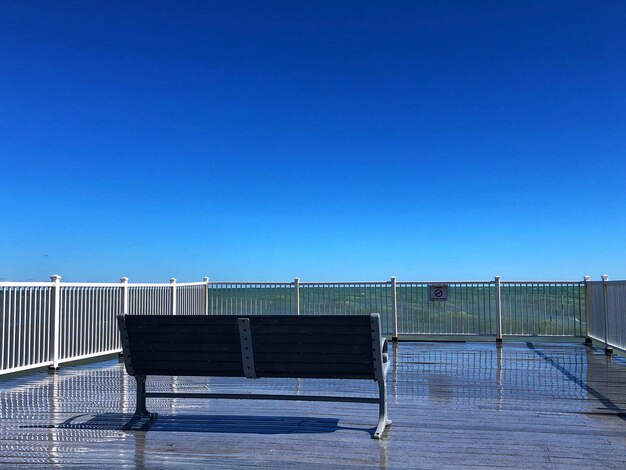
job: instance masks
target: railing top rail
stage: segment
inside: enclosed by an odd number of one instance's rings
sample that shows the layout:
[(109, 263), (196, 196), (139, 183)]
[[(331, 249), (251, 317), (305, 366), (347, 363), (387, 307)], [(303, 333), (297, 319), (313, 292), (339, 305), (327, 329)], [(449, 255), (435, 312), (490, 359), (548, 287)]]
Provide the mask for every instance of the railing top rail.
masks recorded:
[[(171, 283), (127, 283), (128, 287), (164, 287), (162, 288), (171, 287), (174, 285), (178, 287), (182, 287), (190, 285), (206, 285), (202, 282), (196, 283), (180, 283), (176, 282), (175, 284)], [(115, 285), (119, 286), (123, 284), (119, 283)]]
[[(176, 286), (181, 287), (185, 287), (204, 286), (207, 284), (204, 282), (192, 282), (182, 283), (184, 282), (178, 283), (177, 281)], [(171, 286), (173, 284), (167, 284), (167, 285)]]
[(274, 282), (252, 281), (248, 282), (240, 281), (210, 281), (208, 286), (223, 285), (242, 286), (255, 285), (286, 286), (292, 285), (294, 283), (289, 281), (285, 282)]
[(5, 281), (0, 282), (0, 287), (50, 287), (54, 284), (50, 281), (46, 282), (19, 282)]
[(300, 282), (300, 286), (352, 286), (373, 285), (390, 284), (390, 281), (344, 281), (316, 282)]
[(88, 288), (103, 287), (113, 287), (120, 288), (124, 285), (121, 283), (107, 283), (85, 282), (61, 282), (61, 287), (84, 287)]
[[(83, 282), (61, 282), (61, 287), (121, 287), (125, 285), (129, 287), (170, 287), (174, 284), (168, 283), (130, 283), (124, 284), (119, 282), (115, 283)], [(53, 283), (49, 281), (48, 282), (42, 281), (38, 282), (6, 281), (0, 282), (0, 287), (49, 287), (53, 285)], [(179, 287), (192, 286), (204, 286), (205, 282), (197, 282), (195, 283), (176, 283), (175, 285)]]
[(501, 284), (537, 284), (541, 285), (552, 284), (573, 284), (577, 285), (580, 284), (584, 284), (584, 281), (580, 280), (521, 280), (507, 280), (505, 281), (501, 281)]
[[(607, 280), (606, 283), (610, 285), (626, 285), (626, 280)], [(589, 281), (589, 285), (590, 284), (600, 285), (604, 283), (604, 281)]]
[(438, 281), (397, 281), (397, 285), (416, 284), (426, 285), (439, 284), (482, 284), (492, 284), (495, 282), (492, 280), (474, 280), (476, 281), (469, 280), (457, 281), (443, 280)]
[[(61, 286), (72, 287), (120, 287), (124, 285), (131, 287), (171, 287), (173, 283), (128, 283), (74, 282), (61, 282)], [(293, 285), (294, 281), (276, 282), (252, 281), (211, 281), (207, 283), (211, 286), (288, 286)], [(382, 281), (339, 281), (317, 282), (300, 282), (300, 286), (329, 286), (374, 285), (391, 284), (389, 280)], [(410, 285), (419, 284), (423, 285), (436, 284), (493, 284), (494, 280), (464, 280), (460, 281), (444, 280), (397, 281), (397, 285)], [(585, 281), (577, 280), (502, 280), (500, 284), (584, 284)], [(32, 282), (28, 281), (0, 281), (0, 287), (48, 287), (54, 283), (48, 281)], [(178, 282), (174, 284), (179, 287), (192, 286), (204, 286), (206, 282)], [(611, 284), (626, 284), (626, 280), (606, 281)], [(589, 281), (590, 284), (600, 284), (604, 281)]]

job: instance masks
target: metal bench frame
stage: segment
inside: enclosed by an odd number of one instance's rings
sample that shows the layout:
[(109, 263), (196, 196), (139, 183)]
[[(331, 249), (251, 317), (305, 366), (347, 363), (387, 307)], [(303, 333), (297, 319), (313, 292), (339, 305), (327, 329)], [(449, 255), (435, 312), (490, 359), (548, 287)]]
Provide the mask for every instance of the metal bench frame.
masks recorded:
[[(379, 314), (370, 314), (372, 353), (372, 362), (374, 370), (374, 379), (378, 385), (379, 392), (378, 398), (334, 396), (269, 394), (229, 393), (192, 393), (150, 392), (146, 391), (146, 375), (136, 375), (133, 366), (132, 351), (125, 320), (125, 315), (121, 314), (117, 316), (120, 333), (125, 365), (127, 373), (136, 379), (136, 410), (131, 420), (126, 424), (125, 429), (129, 429), (135, 422), (145, 418), (155, 420), (158, 414), (147, 411), (146, 398), (181, 398), (204, 399), (241, 399), (336, 402), (361, 403), (379, 404), (379, 420), (372, 438), (380, 439), (386, 427), (393, 423), (388, 417), (387, 402), (386, 378), (389, 366), (387, 339), (381, 335), (381, 326)], [(251, 331), (248, 317), (238, 317), (244, 376), (248, 378), (257, 378), (255, 373)], [(339, 379), (352, 377), (334, 377)], [(157, 375), (170, 375), (168, 374), (153, 374)]]

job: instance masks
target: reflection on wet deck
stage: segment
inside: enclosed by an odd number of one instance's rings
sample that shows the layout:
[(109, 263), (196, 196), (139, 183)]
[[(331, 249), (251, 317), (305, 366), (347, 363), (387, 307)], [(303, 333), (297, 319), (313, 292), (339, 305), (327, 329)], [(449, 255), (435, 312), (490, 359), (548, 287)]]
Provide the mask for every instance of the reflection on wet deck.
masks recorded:
[[(522, 468), (626, 468), (626, 359), (605, 357), (601, 350), (591, 350), (579, 344), (505, 343), (502, 349), (487, 343), (402, 343), (393, 351), (389, 380), (390, 415), (395, 423), (381, 442), (369, 438), (377, 422), (377, 406), (341, 403), (166, 399), (148, 399), (149, 408), (160, 415), (154, 423), (140, 422), (128, 431), (121, 430), (133, 413), (134, 382), (116, 361), (61, 369), (55, 376), (42, 372), (0, 381), (0, 469), (22, 465), (47, 467), (75, 465), (79, 466), (159, 468), (212, 467), (342, 468), (382, 467), (397, 468), (487, 467)], [(149, 378), (152, 390), (233, 392), (376, 395), (376, 384), (366, 381), (262, 380), (202, 378)]]

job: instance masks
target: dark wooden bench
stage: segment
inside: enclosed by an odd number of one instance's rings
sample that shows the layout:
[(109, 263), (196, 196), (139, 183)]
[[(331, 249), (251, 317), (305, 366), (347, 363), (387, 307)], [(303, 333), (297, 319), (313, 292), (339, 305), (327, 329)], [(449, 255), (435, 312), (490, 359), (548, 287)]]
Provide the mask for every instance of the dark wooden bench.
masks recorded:
[[(118, 315), (126, 371), (137, 381), (136, 411), (129, 425), (143, 418), (154, 419), (157, 415), (146, 410), (146, 398), (208, 398), (325, 401), (379, 404), (379, 420), (373, 438), (379, 438), (387, 425), (392, 424), (387, 415), (386, 380), (388, 365), (387, 340), (381, 336), (381, 326), (379, 314), (349, 316), (313, 315), (295, 316), (263, 315), (239, 316), (206, 316)], [(268, 378), (365, 379), (375, 380), (378, 385), (378, 397), (351, 397), (341, 396), (193, 393), (146, 392), (146, 375), (171, 376), (204, 376)]]

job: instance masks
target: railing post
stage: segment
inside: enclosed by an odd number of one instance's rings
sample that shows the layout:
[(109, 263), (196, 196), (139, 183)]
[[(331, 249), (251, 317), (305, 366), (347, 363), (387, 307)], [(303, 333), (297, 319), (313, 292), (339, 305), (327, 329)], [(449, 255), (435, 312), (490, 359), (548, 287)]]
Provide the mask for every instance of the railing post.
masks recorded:
[(590, 276), (586, 275), (584, 278), (584, 284), (585, 306), (585, 316), (586, 320), (585, 331), (585, 346), (592, 346), (593, 342), (591, 337), (589, 333), (590, 329), (590, 322), (589, 299), (589, 286)]
[(605, 324), (604, 333), (604, 337), (605, 347), (604, 349), (605, 355), (609, 356), (613, 354), (613, 349), (609, 346), (608, 333), (609, 328), (608, 323), (608, 279), (610, 278), (605, 274), (601, 276), (603, 284), (604, 316), (604, 326)]
[(171, 278), (169, 281), (171, 285), (172, 289), (171, 300), (172, 300), (171, 311), (172, 315), (176, 315), (177, 313), (177, 293), (176, 282), (176, 278)]
[(496, 343), (502, 343), (502, 322), (501, 299), (501, 289), (500, 276), (495, 276), (495, 291), (496, 313)]
[(51, 324), (50, 329), (52, 336), (50, 346), (50, 354), (52, 361), (52, 365), (49, 366), (49, 370), (54, 371), (58, 370), (60, 335), (60, 307), (61, 287), (60, 285), (61, 275), (52, 275), (51, 280), (53, 283), (53, 309), (51, 317)]
[(209, 316), (209, 277), (203, 277), (203, 281), (205, 284), (205, 315)]
[(120, 281), (122, 284), (122, 313), (126, 315), (129, 313), (129, 307), (128, 284), (128, 280), (130, 280), (126, 277), (122, 277), (121, 276)]
[(397, 301), (397, 296), (396, 279), (395, 275), (390, 278), (391, 284), (391, 298), (392, 304), (393, 326), (393, 330), (392, 341), (398, 341), (398, 324)]
[[(122, 284), (122, 313), (126, 316), (129, 312), (129, 307), (128, 284), (128, 277), (120, 277), (120, 281)], [(121, 363), (124, 356), (123, 350), (118, 353), (118, 357)]]
[(296, 315), (300, 315), (300, 278), (295, 276), (294, 280), (295, 292), (295, 313)]

